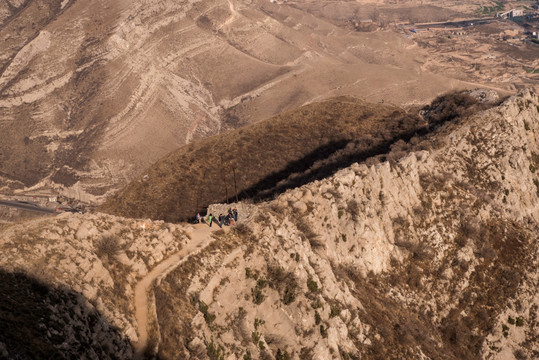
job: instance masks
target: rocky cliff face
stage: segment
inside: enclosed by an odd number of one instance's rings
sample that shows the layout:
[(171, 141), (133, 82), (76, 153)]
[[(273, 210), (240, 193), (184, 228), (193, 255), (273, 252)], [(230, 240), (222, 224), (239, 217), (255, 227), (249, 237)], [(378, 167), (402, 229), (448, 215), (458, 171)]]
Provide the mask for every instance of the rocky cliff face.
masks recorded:
[(1, 269), (0, 274), (1, 283), (0, 288), (0, 318), (2, 322), (2, 332), (0, 336), (0, 359), (42, 359), (46, 358), (65, 359), (126, 359), (132, 357), (132, 350), (128, 340), (123, 333), (89, 303), (85, 297), (67, 287), (53, 285), (41, 281), (22, 273), (12, 273)]
[[(204, 353), (204, 349), (242, 357), (246, 348), (254, 359), (286, 352), (294, 358), (408, 358), (457, 359), (537, 357), (537, 313), (539, 302), (537, 295), (539, 180), (537, 176), (539, 115), (537, 94), (525, 93), (498, 107), (442, 128), (439, 133), (417, 145), (416, 150), (398, 159), (373, 165), (357, 164), (329, 178), (286, 193), (272, 202), (255, 208), (248, 225), (253, 233), (222, 238), (224, 245), (244, 238), (241, 245), (208, 257), (207, 263), (168, 275), (169, 286), (157, 291), (172, 291), (176, 282), (190, 281), (190, 286), (182, 286), (187, 296), (197, 297), (209, 307), (194, 315), (190, 334), (175, 341), (166, 337), (161, 351), (166, 357), (187, 343), (185, 353)], [(180, 300), (162, 297), (157, 309), (173, 312)], [(176, 326), (163, 317), (160, 321), (162, 332)], [(215, 214), (222, 209), (209, 208)]]
[[(215, 241), (176, 267), (153, 287), (152, 308), (156, 321), (151, 329), (149, 349), (163, 358), (219, 359), (359, 359), (405, 358), (414, 359), (531, 359), (539, 356), (538, 238), (539, 228), (539, 98), (528, 90), (497, 107), (442, 126), (426, 139), (413, 139), (406, 153), (401, 145), (389, 154), (342, 170), (330, 177), (287, 192), (270, 202), (255, 205), (241, 204), (239, 225), (227, 231), (214, 231)], [(50, 223), (40, 222), (9, 227), (2, 232), (2, 268), (36, 272), (36, 259), (42, 259), (48, 281), (65, 284), (85, 295), (114, 324), (135, 342), (137, 325), (133, 319), (132, 286), (150, 268), (184, 244), (188, 227), (157, 222), (155, 230), (142, 230), (135, 221), (99, 214), (95, 215), (64, 215)], [(101, 237), (115, 234), (119, 248), (111, 261)], [(216, 215), (231, 205), (215, 205), (209, 209)]]

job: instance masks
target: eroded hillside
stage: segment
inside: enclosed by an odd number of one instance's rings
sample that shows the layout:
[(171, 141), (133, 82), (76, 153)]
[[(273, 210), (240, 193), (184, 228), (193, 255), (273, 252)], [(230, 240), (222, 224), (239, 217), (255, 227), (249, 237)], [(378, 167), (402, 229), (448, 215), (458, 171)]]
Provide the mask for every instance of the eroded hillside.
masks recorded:
[[(171, 359), (183, 347), (183, 356), (208, 353), (233, 354), (239, 359), (248, 353), (255, 359), (286, 353), (292, 358), (311, 359), (346, 358), (378, 359), (387, 358), (472, 359), (483, 358), (533, 358), (538, 356), (538, 231), (539, 209), (538, 148), (539, 112), (537, 95), (527, 93), (500, 106), (447, 126), (419, 146), (427, 150), (412, 152), (397, 160), (370, 166), (356, 164), (330, 178), (287, 192), (271, 202), (252, 209), (252, 220), (235, 235), (223, 234), (214, 247), (188, 266), (181, 266), (169, 275), (156, 290), (157, 312), (161, 334), (160, 356)], [(168, 319), (181, 309), (185, 315), (179, 323)], [(216, 214), (224, 209), (214, 206), (209, 210)]]
[[(274, 200), (256, 205), (239, 204), (240, 216), (238, 226), (221, 230), (203, 225), (193, 226), (130, 220), (103, 214), (89, 215), (65, 214), (56, 219), (35, 220), (2, 228), (2, 269), (37, 276), (45, 283), (66, 286), (80, 294), (128, 339), (141, 355), (141, 347), (163, 359), (267, 359), (380, 359), (384, 358), (475, 359), (536, 358), (539, 354), (538, 342), (539, 194), (539, 143), (539, 100), (536, 94), (527, 91), (493, 108), (445, 124), (406, 151), (386, 154), (387, 161), (354, 164), (329, 177), (283, 193)], [(146, 316), (141, 317), (133, 289), (182, 247), (190, 251), (157, 275), (148, 290)], [(2, 332), (1, 349), (9, 354), (14, 348)], [(212, 205), (209, 210), (217, 214), (231, 205)]]
[(407, 139), (427, 128), (427, 122), (420, 117), (393, 106), (381, 104), (373, 104), (351, 97), (341, 97), (307, 105), (261, 122), (199, 141), (174, 151), (149, 168), (137, 179), (102, 205), (99, 210), (120, 216), (158, 219), (168, 221), (191, 221), (197, 211), (204, 211), (209, 204), (240, 199), (264, 199), (305, 183), (326, 177), (343, 167), (389, 150), (390, 145), (401, 139)]
[[(374, 101), (385, 100), (399, 105), (425, 103), (440, 93), (469, 86), (464, 71), (450, 79), (441, 73), (430, 72), (423, 66), (429, 54), (411, 39), (390, 29), (368, 32), (356, 31), (340, 20), (347, 13), (351, 2), (331, 2), (329, 12), (325, 3), (315, 2), (302, 6), (260, 0), (118, 1), (33, 0), (29, 1), (3, 1), (0, 5), (0, 129), (4, 135), (0, 147), (0, 188), (5, 194), (16, 190), (43, 189), (46, 193), (63, 194), (82, 201), (95, 202), (114, 192), (151, 164), (169, 152), (186, 143), (273, 116), (313, 101), (339, 95), (355, 95)], [(402, 20), (403, 9), (397, 8), (391, 15), (392, 21)], [(349, 17), (359, 21), (364, 15), (359, 6)]]

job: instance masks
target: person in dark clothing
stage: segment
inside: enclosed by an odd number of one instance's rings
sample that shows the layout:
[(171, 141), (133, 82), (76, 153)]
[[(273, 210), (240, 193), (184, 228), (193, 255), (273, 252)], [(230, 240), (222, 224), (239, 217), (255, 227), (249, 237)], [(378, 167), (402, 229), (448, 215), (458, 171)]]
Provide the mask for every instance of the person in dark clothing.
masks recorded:
[(213, 216), (210, 212), (208, 219), (209, 227), (212, 227)]
[(219, 214), (218, 220), (219, 222), (219, 226), (222, 228), (224, 220), (224, 218), (223, 214)]
[(228, 226), (230, 225), (230, 216), (228, 215), (226, 215), (224, 219), (224, 223), (227, 227)]
[(217, 224), (218, 224), (221, 229), (222, 227), (223, 222), (223, 218), (222, 214), (218, 214), (220, 215), (217, 218)]
[(234, 208), (233, 211), (233, 216), (236, 223), (238, 219), (238, 212), (236, 208)]

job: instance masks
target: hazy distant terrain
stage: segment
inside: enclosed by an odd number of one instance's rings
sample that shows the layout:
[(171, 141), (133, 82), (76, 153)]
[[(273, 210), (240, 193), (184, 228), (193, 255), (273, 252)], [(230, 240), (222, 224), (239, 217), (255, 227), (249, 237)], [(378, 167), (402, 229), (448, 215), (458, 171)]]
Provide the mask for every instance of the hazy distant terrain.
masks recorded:
[[(439, 21), (476, 14), (479, 6), (448, 3), (445, 8), (429, 4), (378, 2), (320, 1), (276, 3), (261, 0), (143, 1), (58, 1), (8, 1), (0, 4), (0, 128), (4, 135), (0, 147), (0, 188), (4, 192), (36, 186), (50, 193), (61, 193), (87, 201), (98, 201), (106, 194), (111, 194), (156, 160), (183, 144), (270, 117), (313, 101), (340, 95), (352, 95), (372, 101), (383, 101), (401, 105), (424, 104), (440, 93), (457, 88), (470, 87), (489, 78), (489, 73), (477, 78), (466, 58), (446, 72), (443, 67), (448, 58), (438, 47), (420, 46), (407, 30), (400, 29), (398, 24), (413, 21)], [(512, 92), (519, 77), (514, 76), (508, 84), (488, 84), (494, 88)]]

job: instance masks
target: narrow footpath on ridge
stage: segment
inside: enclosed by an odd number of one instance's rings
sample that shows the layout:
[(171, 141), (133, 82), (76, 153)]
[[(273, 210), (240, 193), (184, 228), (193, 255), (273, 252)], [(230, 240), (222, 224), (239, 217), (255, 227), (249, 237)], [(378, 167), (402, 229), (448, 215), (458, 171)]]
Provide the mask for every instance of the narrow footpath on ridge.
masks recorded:
[(206, 224), (202, 223), (193, 225), (194, 229), (186, 232), (191, 238), (187, 244), (178, 252), (172, 255), (160, 263), (154, 268), (141, 280), (136, 285), (134, 294), (135, 304), (135, 314), (138, 330), (138, 342), (134, 345), (135, 355), (135, 359), (142, 359), (148, 342), (148, 325), (150, 321), (149, 316), (152, 316), (148, 312), (149, 308), (148, 303), (148, 293), (156, 279), (167, 274), (183, 263), (190, 256), (199, 252), (215, 240), (211, 236), (212, 232), (221, 229), (216, 224), (211, 228)]

